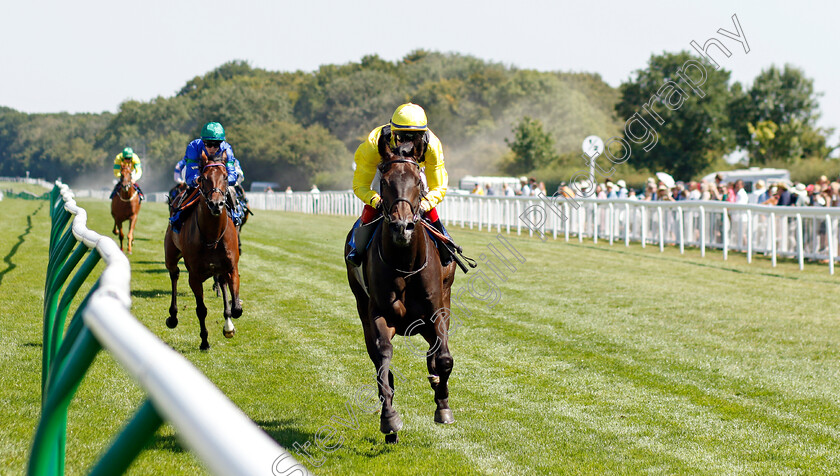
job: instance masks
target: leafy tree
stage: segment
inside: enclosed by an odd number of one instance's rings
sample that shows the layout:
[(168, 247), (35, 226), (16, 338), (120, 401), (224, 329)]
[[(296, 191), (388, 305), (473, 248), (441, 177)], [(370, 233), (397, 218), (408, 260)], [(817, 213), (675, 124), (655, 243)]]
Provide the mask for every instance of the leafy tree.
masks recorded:
[[(729, 107), (732, 126), (736, 134), (737, 144), (749, 150), (751, 163), (765, 163), (769, 160), (780, 160), (788, 162), (807, 156), (826, 157), (829, 151), (825, 143), (830, 131), (823, 131), (816, 128), (815, 123), (819, 117), (818, 108), (818, 96), (813, 87), (813, 80), (807, 78), (802, 70), (790, 65), (785, 65), (783, 70), (773, 65), (759, 73), (748, 91), (742, 92), (740, 85), (733, 89), (733, 97)], [(777, 127), (770, 140), (762, 133), (761, 123), (772, 123)]]
[[(730, 75), (728, 71), (704, 65), (706, 79), (700, 84), (703, 73), (697, 68), (690, 68), (685, 74), (698, 86), (694, 89), (678, 75), (688, 60), (698, 61), (686, 51), (676, 53), (666, 53), (651, 56), (647, 69), (636, 70), (634, 78), (620, 85), (620, 99), (615, 108), (620, 120), (625, 121), (625, 126), (637, 114), (648, 123), (650, 131), (655, 131), (656, 143), (649, 137), (640, 143), (634, 142), (631, 137), (624, 137), (632, 147), (629, 163), (637, 167), (645, 167), (651, 170), (668, 172), (677, 177), (688, 178), (701, 173), (715, 158), (723, 155), (731, 149), (733, 142), (726, 109), (730, 98), (728, 83)], [(643, 124), (638, 121), (634, 123), (636, 134), (640, 134)], [(650, 114), (649, 109), (654, 110), (659, 119)]]
[(513, 160), (506, 168), (512, 174), (526, 173), (536, 168), (542, 167), (557, 159), (558, 155), (554, 147), (554, 142), (550, 135), (545, 132), (540, 121), (524, 116), (513, 130), (514, 136), (514, 141), (505, 140), (513, 154)]

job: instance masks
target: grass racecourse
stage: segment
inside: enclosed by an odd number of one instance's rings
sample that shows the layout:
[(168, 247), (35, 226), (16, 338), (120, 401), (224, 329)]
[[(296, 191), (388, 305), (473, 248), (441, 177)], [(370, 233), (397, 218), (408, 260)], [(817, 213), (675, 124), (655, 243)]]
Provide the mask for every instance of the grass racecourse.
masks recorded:
[[(839, 474), (840, 466), (840, 275), (830, 276), (826, 265), (807, 264), (803, 272), (790, 260), (775, 268), (762, 256), (748, 266), (744, 255), (710, 252), (702, 259), (698, 250), (646, 247), (556, 241), (512, 235), (506, 238), (525, 259), (504, 283), (491, 272), (500, 300), (493, 306), (466, 295), (460, 326), (451, 337), (454, 362), (450, 399), (457, 423), (446, 427), (433, 423), (434, 405), (424, 362), (401, 337), (395, 344), (396, 404), (405, 424), (398, 445), (384, 445), (377, 414), (357, 408), (355, 394), (375, 384), (340, 251), (352, 218), (258, 211), (243, 231), (242, 296), (245, 311), (232, 341), (222, 338), (221, 299), (208, 297), (211, 351), (200, 352), (194, 302), (183, 274), (179, 288), (180, 325), (174, 331), (165, 327), (170, 285), (163, 263), (164, 204), (145, 203), (141, 211), (132, 263), (133, 315), (206, 374), (244, 412), (285, 448), (312, 443), (320, 427), (336, 426), (332, 453), (310, 448), (310, 458), (296, 456), (317, 474)], [(0, 301), (3, 329), (0, 333), (0, 474), (23, 473), (40, 410), (41, 316), (48, 233), (48, 202), (5, 199), (0, 204)], [(143, 393), (106, 352), (99, 354), (69, 410), (67, 474), (83, 473), (142, 401)], [(131, 474), (193, 475), (207, 472), (166, 424), (130, 469)], [(495, 238), (495, 233), (451, 229), (468, 254), (477, 258)], [(90, 216), (87, 226), (105, 235), (111, 232), (108, 202), (79, 200)], [(453, 291), (468, 280), (459, 272)]]

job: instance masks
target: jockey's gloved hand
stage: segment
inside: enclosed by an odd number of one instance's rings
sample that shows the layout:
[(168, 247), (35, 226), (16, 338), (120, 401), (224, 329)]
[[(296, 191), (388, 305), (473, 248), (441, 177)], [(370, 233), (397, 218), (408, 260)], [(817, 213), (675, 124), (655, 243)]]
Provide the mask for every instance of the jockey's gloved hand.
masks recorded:
[(424, 198), (420, 200), (420, 208), (422, 213), (424, 214), (426, 213), (434, 207), (429, 201)]

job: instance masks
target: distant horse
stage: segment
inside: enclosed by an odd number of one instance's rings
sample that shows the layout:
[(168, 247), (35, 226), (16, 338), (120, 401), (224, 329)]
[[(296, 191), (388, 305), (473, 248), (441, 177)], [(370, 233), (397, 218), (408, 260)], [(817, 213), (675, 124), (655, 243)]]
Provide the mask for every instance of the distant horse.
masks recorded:
[(131, 174), (133, 166), (129, 163), (123, 163), (120, 170), (121, 176), (121, 180), (118, 193), (112, 198), (111, 209), (111, 213), (114, 219), (114, 223), (113, 234), (119, 235), (120, 241), (120, 249), (123, 249), (124, 236), (122, 228), (122, 223), (127, 220), (129, 221), (127, 238), (127, 250), (128, 254), (132, 253), (135, 226), (139, 215), (139, 210), (141, 205), (139, 194), (134, 185)]
[[(347, 266), (348, 281), (356, 299), (357, 308), (363, 327), (367, 351), (376, 368), (380, 399), (382, 403), (380, 431), (386, 435), (386, 443), (398, 442), (397, 432), (402, 428), (401, 418), (393, 407), (394, 379), (389, 367), (393, 354), (392, 340), (395, 334), (411, 336), (418, 333), (430, 344), (426, 356), (429, 378), (437, 408), (434, 414), (434, 422), (448, 424), (455, 421), (448, 403), (448, 381), (454, 362), (448, 347), (449, 312), (451, 287), (454, 280), (455, 262), (443, 267), (435, 244), (425, 231), (426, 224), (421, 218), (420, 201), (423, 193), (418, 161), (419, 149), (412, 144), (401, 145), (396, 156), (387, 145), (382, 144), (380, 150), (383, 160), (379, 167), (381, 174), (382, 217), (383, 223), (373, 236), (360, 274), (351, 264)], [(345, 246), (344, 257), (351, 250)], [(365, 290), (366, 282), (369, 294)]]
[[(164, 241), (166, 267), (169, 271), (172, 287), (171, 305), (166, 323), (169, 328), (174, 328), (178, 325), (177, 312), (177, 282), (179, 275), (178, 263), (182, 256), (189, 275), (189, 283), (196, 300), (196, 313), (200, 324), (201, 350), (209, 349), (208, 334), (205, 324), (207, 310), (203, 298), (203, 282), (212, 276), (220, 282), (224, 303), (224, 324), (223, 333), (226, 338), (231, 338), (236, 332), (230, 317), (237, 318), (243, 313), (239, 296), (239, 286), (237, 232), (225, 208), (227, 188), (226, 152), (221, 159), (209, 160), (203, 152), (200, 162), (201, 175), (198, 179), (198, 202), (184, 220), (179, 233), (174, 233), (171, 226), (167, 228)], [(228, 289), (232, 297), (228, 301)]]

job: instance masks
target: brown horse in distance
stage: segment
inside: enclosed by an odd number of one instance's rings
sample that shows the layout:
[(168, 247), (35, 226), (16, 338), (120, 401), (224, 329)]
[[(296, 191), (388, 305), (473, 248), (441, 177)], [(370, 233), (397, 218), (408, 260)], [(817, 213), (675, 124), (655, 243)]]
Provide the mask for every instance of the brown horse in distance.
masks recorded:
[(141, 205), (138, 191), (135, 189), (131, 174), (132, 170), (132, 164), (124, 162), (121, 167), (120, 172), (121, 175), (119, 191), (112, 199), (111, 208), (111, 213), (114, 219), (114, 223), (113, 234), (119, 235), (120, 241), (120, 249), (123, 250), (124, 236), (122, 226), (123, 222), (128, 220), (127, 247), (128, 254), (132, 253), (135, 226), (139, 215), (139, 210)]
[[(386, 443), (396, 443), (403, 423), (393, 406), (394, 386), (393, 374), (389, 369), (393, 354), (392, 340), (396, 334), (410, 336), (419, 333), (430, 346), (425, 355), (436, 406), (434, 420), (438, 423), (449, 424), (455, 421), (448, 403), (448, 381), (454, 362), (448, 347), (450, 295), (455, 272), (455, 262), (443, 267), (435, 244), (426, 232), (424, 223), (421, 218), (420, 201), (423, 194), (416, 146), (412, 144), (401, 145), (396, 156), (386, 144), (379, 146), (383, 161), (378, 168), (382, 174), (381, 187), (383, 223), (373, 235), (361, 269), (347, 265), (348, 280), (356, 299), (358, 313), (362, 323), (367, 351), (376, 368), (380, 399), (382, 403), (380, 431), (386, 435)], [(349, 247), (345, 247), (344, 256), (349, 252)], [(364, 281), (368, 286), (369, 296), (366, 291)]]
[[(230, 317), (237, 318), (243, 313), (239, 298), (238, 247), (237, 231), (225, 208), (227, 188), (226, 153), (221, 159), (209, 160), (203, 152), (200, 162), (201, 175), (198, 180), (198, 202), (184, 220), (179, 233), (173, 232), (171, 225), (167, 228), (164, 241), (166, 267), (169, 271), (172, 287), (171, 303), (166, 323), (169, 328), (174, 328), (178, 325), (177, 312), (177, 283), (179, 275), (178, 261), (183, 257), (189, 276), (189, 283), (196, 300), (196, 313), (200, 324), (201, 350), (209, 350), (208, 334), (205, 324), (207, 312), (203, 297), (203, 282), (214, 276), (220, 283), (224, 302), (224, 336), (231, 339), (236, 331)], [(226, 296), (229, 290), (231, 299)]]

